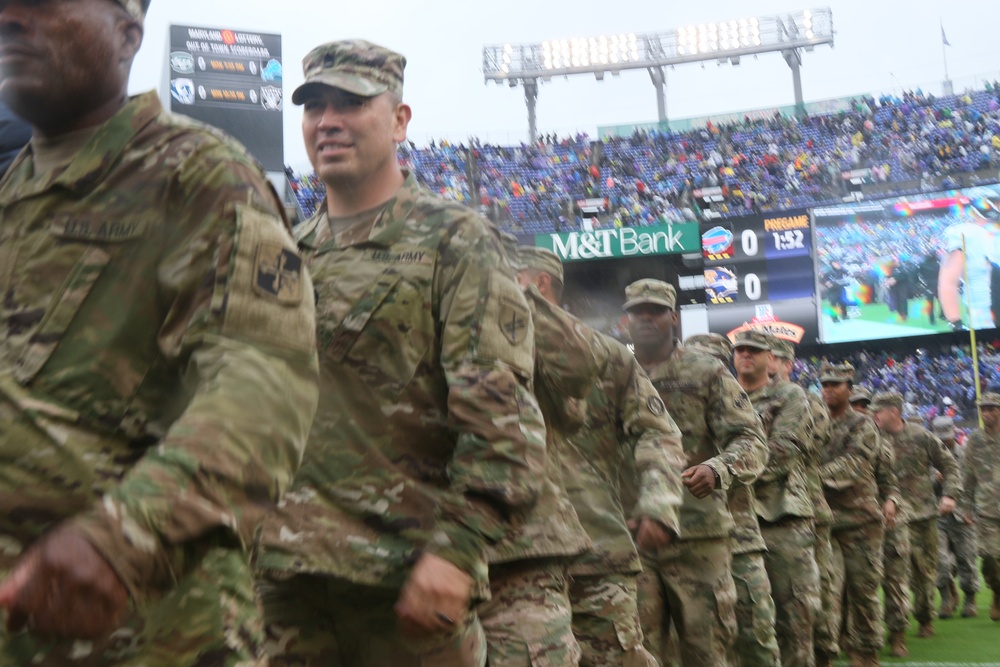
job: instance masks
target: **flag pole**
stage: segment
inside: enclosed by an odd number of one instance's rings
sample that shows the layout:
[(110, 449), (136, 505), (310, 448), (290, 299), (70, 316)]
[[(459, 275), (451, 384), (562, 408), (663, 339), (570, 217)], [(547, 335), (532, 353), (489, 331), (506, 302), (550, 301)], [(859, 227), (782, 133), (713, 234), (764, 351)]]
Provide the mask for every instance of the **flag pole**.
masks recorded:
[(945, 81), (949, 81), (950, 79), (948, 71), (946, 52), (947, 41), (945, 35), (943, 27), (943, 21), (940, 22), (942, 41), (942, 52), (944, 67)]
[(967, 315), (969, 319), (969, 326), (971, 350), (974, 378), (974, 385), (977, 409), (978, 422), (980, 430), (984, 427), (979, 402), (981, 395), (981, 385), (978, 361), (978, 354), (976, 338), (976, 333), (973, 320), (971, 306), (971, 291), (968, 276), (968, 266), (965, 235), (963, 233), (962, 238), (963, 268), (965, 287)]

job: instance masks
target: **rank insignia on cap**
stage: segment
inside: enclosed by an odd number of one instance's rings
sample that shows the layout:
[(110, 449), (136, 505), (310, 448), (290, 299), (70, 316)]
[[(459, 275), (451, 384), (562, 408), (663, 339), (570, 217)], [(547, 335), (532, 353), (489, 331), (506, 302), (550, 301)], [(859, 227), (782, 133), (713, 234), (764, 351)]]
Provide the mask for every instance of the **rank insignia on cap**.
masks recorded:
[(256, 293), (264, 297), (273, 299), (283, 304), (294, 305), (300, 303), (302, 298), (302, 259), (298, 254), (277, 244), (262, 243), (257, 247), (256, 260), (256, 269), (253, 288)]
[(524, 341), (528, 330), (528, 314), (526, 310), (518, 304), (503, 302), (500, 309), (499, 324), (501, 330), (507, 340), (513, 345), (517, 345)]

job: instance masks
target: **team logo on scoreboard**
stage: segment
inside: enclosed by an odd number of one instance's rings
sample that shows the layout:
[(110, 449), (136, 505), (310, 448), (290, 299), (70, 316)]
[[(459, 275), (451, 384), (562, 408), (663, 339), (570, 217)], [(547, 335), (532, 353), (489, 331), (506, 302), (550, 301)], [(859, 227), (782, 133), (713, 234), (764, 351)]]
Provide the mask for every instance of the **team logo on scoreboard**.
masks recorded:
[(171, 52), (169, 62), (172, 70), (180, 74), (192, 74), (194, 71), (194, 58), (190, 53), (179, 51)]
[(270, 59), (261, 69), (261, 76), (264, 81), (273, 82), (282, 81), (282, 67), (280, 62), (275, 59)]
[(195, 89), (192, 79), (180, 78), (171, 80), (170, 89), (172, 97), (179, 103), (185, 105), (193, 105), (195, 102)]
[(261, 89), (261, 101), (262, 107), (266, 110), (271, 110), (280, 111), (282, 108), (282, 92), (281, 88), (273, 86), (263, 86)]
[(734, 303), (738, 292), (738, 282), (736, 272), (732, 269), (721, 267), (715, 268), (706, 268), (704, 272), (706, 298), (713, 304), (721, 304)]
[(775, 315), (771, 304), (759, 304), (755, 306), (753, 319), (728, 332), (727, 336), (731, 342), (735, 342), (735, 338), (738, 333), (745, 330), (756, 330), (771, 334), (778, 338), (788, 340), (797, 344), (801, 343), (805, 333), (805, 329), (797, 324), (785, 321)]
[(715, 226), (702, 234), (702, 247), (704, 257), (709, 260), (714, 260), (729, 259), (733, 257), (733, 233), (727, 228), (720, 226)]

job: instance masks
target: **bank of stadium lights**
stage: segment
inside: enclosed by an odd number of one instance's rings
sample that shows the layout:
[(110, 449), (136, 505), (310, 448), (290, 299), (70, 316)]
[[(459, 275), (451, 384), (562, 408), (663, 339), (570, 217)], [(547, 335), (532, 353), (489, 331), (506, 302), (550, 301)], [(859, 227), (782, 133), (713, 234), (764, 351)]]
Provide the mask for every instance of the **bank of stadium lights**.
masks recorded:
[(831, 9), (823, 8), (773, 16), (752, 17), (686, 26), (660, 33), (624, 33), (543, 41), (539, 43), (490, 45), (483, 48), (483, 70), (485, 82), (506, 83), (511, 87), (523, 85), (528, 109), (530, 135), (536, 137), (534, 115), (539, 81), (549, 81), (555, 76), (589, 74), (602, 81), (606, 73), (617, 75), (628, 69), (646, 69), (657, 91), (659, 120), (666, 121), (665, 85), (667, 68), (681, 64), (716, 60), (721, 64), (728, 62), (738, 66), (741, 56), (779, 51), (792, 70), (796, 105), (803, 105), (799, 69), (802, 62), (801, 51), (812, 51), (816, 46), (833, 43), (834, 30)]

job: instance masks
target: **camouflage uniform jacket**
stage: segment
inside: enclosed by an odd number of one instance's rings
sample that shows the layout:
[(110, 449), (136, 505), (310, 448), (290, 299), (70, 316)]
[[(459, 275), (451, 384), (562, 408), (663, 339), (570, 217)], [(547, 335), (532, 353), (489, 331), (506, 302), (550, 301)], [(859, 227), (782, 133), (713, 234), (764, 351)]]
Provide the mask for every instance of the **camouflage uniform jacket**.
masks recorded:
[[(953, 443), (950, 448), (946, 443), (945, 447), (954, 459), (958, 468), (960, 479), (962, 473), (966, 448)], [(944, 494), (944, 486), (942, 482), (937, 480), (937, 474), (939, 471), (935, 468), (931, 475), (931, 479), (936, 499), (939, 501)], [(964, 517), (967, 513), (965, 509), (968, 500), (963, 488), (962, 498), (955, 498), (957, 505), (953, 516), (960, 517)]]
[(498, 543), (489, 548), (486, 558), (490, 564), (502, 563), (532, 558), (576, 555), (590, 548), (591, 544), (564, 486), (565, 467), (570, 455), (567, 438), (582, 426), (589, 408), (584, 399), (603, 373), (608, 361), (608, 350), (600, 336), (566, 311), (547, 302), (533, 286), (526, 293), (534, 325), (535, 355), (535, 391), (545, 423), (546, 435), (546, 471), (537, 502), (524, 519)]
[(728, 537), (734, 524), (728, 506), (728, 491), (735, 482), (751, 485), (765, 467), (767, 452), (766, 443), (760, 422), (745, 393), (725, 366), (711, 355), (687, 351), (678, 346), (669, 359), (645, 369), (681, 432), (687, 467), (701, 464), (708, 465), (718, 474), (720, 483), (709, 497), (700, 500), (685, 490), (680, 516), (682, 540)]
[(728, 499), (729, 508), (734, 524), (730, 534), (731, 550), (734, 555), (768, 551), (760, 530), (760, 526), (756, 509), (756, 500), (753, 486), (747, 486), (741, 483), (735, 483), (729, 488)]
[(261, 518), (288, 485), (302, 454), (317, 399), (312, 287), (284, 221), (281, 203), (258, 166), (242, 147), (213, 129), (165, 112), (154, 92), (133, 98), (100, 128), (65, 167), (36, 177), (32, 148), (23, 151), (0, 185), (0, 443), (0, 540), (4, 545), (0, 571), (11, 565), (10, 556), (60, 521), (73, 521), (114, 567), (138, 603), (154, 600), (192, 570), (208, 547), (224, 544), (250, 545)]
[(757, 514), (766, 521), (775, 522), (787, 517), (814, 517), (814, 512), (809, 491), (807, 464), (814, 454), (810, 430), (811, 416), (808, 401), (804, 391), (794, 383), (775, 380), (749, 394), (750, 401), (761, 419), (767, 439), (769, 451), (767, 466), (754, 485)]
[(635, 573), (641, 569), (637, 551), (627, 524), (619, 481), (621, 472), (628, 469), (632, 477), (628, 485), (638, 495), (631, 512), (633, 518), (646, 517), (656, 520), (676, 534), (680, 533), (679, 511), (684, 489), (680, 477), (684, 462), (680, 431), (666, 411), (662, 401), (633, 355), (625, 346), (611, 338), (605, 338), (611, 353), (609, 364), (599, 384), (592, 388), (587, 399), (587, 424), (571, 438), (564, 473), (567, 490), (582, 523), (593, 543), (592, 550), (574, 559), (570, 567), (570, 573), (581, 575)]
[(990, 435), (980, 428), (971, 433), (965, 444), (965, 452), (962, 471), (963, 485), (968, 506), (975, 515), (997, 520), (1000, 520), (1000, 434)]
[(930, 473), (932, 466), (943, 472), (944, 480), (944, 493), (954, 499), (961, 497), (961, 483), (958, 466), (954, 458), (939, 439), (923, 427), (905, 422), (903, 429), (897, 433), (882, 432), (882, 437), (893, 449), (896, 475), (904, 508), (906, 521), (918, 521), (938, 517), (938, 511)]
[(820, 473), (826, 496), (833, 514), (833, 530), (863, 525), (875, 521), (882, 521), (882, 515), (876, 487), (875, 470), (880, 442), (876, 427), (870, 418), (848, 408), (840, 417), (831, 418), (829, 431), (822, 451)]
[(533, 390), (534, 334), (527, 303), (509, 268), (494, 229), (471, 210), (428, 194), (409, 173), (402, 188), (370, 217), (334, 233), (324, 208), (296, 230), (316, 285), (317, 336), (320, 358), (320, 403), (303, 463), (291, 490), (263, 526), (261, 568), (331, 575), (361, 584), (399, 588), (422, 551), (439, 555), (474, 576), (478, 596), (488, 595), (485, 548), (503, 538), (514, 516), (528, 509), (536, 499), (545, 468), (545, 429)]
[(820, 474), (820, 460), (825, 444), (830, 425), (830, 416), (827, 406), (820, 396), (813, 392), (805, 391), (809, 405), (811, 419), (809, 436), (812, 443), (809, 456), (806, 461), (806, 472), (810, 498), (813, 506), (816, 526), (829, 526), (833, 520), (833, 514), (826, 499)]
[(907, 522), (906, 509), (901, 496), (896, 469), (896, 460), (893, 448), (886, 438), (879, 431), (879, 439), (878, 454), (874, 471), (878, 496), (882, 504), (891, 499), (895, 501), (897, 508), (897, 523)]

